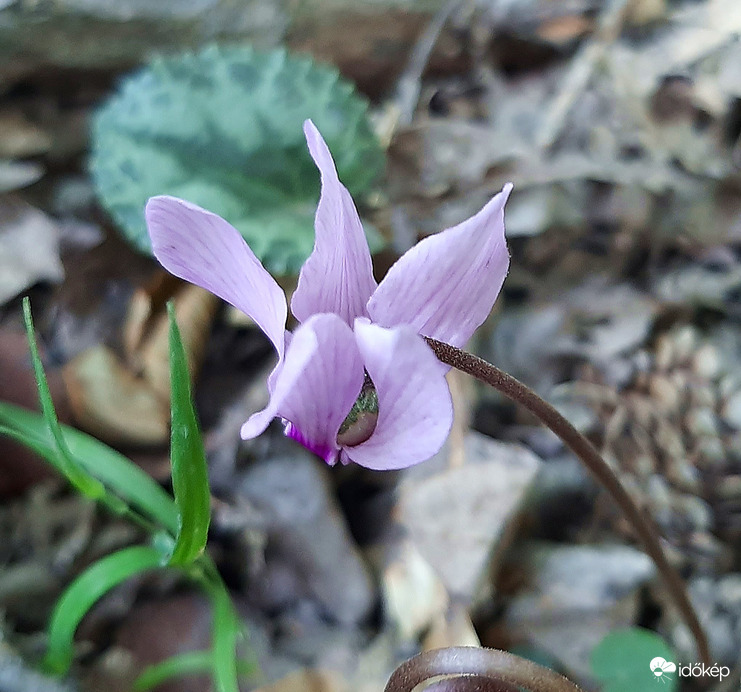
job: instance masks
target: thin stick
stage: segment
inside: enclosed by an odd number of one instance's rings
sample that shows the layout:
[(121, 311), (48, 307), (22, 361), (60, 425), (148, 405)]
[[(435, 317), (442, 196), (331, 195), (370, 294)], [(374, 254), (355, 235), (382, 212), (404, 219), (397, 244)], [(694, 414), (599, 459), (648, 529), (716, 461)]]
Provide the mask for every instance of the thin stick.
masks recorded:
[(631, 524), (648, 555), (652, 558), (682, 617), (695, 639), (698, 654), (704, 663), (711, 664), (707, 638), (687, 594), (683, 580), (668, 560), (661, 546), (660, 535), (652, 520), (638, 508), (613, 471), (590, 442), (553, 407), (520, 381), (478, 357), (449, 345), (430, 338), (424, 337), (439, 360), (484, 382), (525, 407), (560, 438), (584, 464), (596, 479), (608, 492)]
[(628, 0), (613, 0), (605, 4), (594, 36), (583, 45), (572, 61), (558, 93), (554, 99), (536, 139), (537, 146), (544, 150), (552, 145), (562, 130), (567, 116), (578, 98), (588, 85), (597, 65), (602, 61), (609, 47), (619, 36), (627, 9), (630, 5)]
[(410, 125), (420, 96), (422, 76), (435, 45), (447, 21), (463, 0), (449, 0), (440, 9), (418, 39), (402, 73), (397, 81), (394, 92), (377, 127), (377, 134), (387, 148), (398, 128)]
[(435, 45), (448, 19), (460, 4), (461, 0), (449, 0), (440, 9), (422, 34), (414, 47), (407, 64), (397, 83), (394, 102), (398, 109), (398, 118), (397, 125), (406, 126), (411, 124), (421, 89), (422, 76)]

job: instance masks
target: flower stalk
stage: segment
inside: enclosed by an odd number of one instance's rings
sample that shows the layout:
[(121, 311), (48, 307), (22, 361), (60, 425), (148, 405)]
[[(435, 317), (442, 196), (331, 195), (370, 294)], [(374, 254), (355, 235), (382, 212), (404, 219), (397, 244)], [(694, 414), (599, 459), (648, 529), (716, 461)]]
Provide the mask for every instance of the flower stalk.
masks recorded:
[(474, 647), (451, 647), (421, 653), (400, 665), (392, 674), (383, 692), (412, 692), (418, 690), (441, 692), (517, 692), (524, 689), (533, 692), (581, 692), (578, 686), (555, 672), (518, 656), (498, 650)]
[(484, 360), (462, 350), (431, 338), (424, 338), (440, 361), (472, 376), (499, 391), (512, 400), (522, 405), (560, 438), (586, 467), (613, 499), (633, 528), (644, 549), (654, 562), (678, 610), (692, 634), (696, 644), (697, 652), (702, 662), (710, 665), (710, 652), (706, 636), (687, 593), (683, 580), (667, 558), (661, 544), (660, 533), (651, 519), (639, 509), (614, 472), (590, 441), (553, 407), (520, 381)]

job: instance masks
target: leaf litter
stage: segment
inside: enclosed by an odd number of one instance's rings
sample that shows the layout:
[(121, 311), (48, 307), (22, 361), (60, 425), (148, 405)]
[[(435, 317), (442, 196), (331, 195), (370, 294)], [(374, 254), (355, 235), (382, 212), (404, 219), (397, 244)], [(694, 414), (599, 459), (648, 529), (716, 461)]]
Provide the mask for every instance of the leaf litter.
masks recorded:
[[(572, 2), (478, 0), (475, 9), (445, 4), (446, 22), (419, 78), (411, 118), (391, 129), (386, 186), (371, 219), (401, 252), (419, 238), (468, 217), (508, 180), (516, 184), (507, 215), (513, 266), (504, 293), (474, 345), (477, 351), (536, 388), (590, 435), (639, 502), (661, 526), (673, 559), (683, 566), (709, 630), (717, 632), (715, 654), (734, 666), (741, 646), (741, 426), (741, 269), (741, 55), (737, 41), (741, 20), (736, 0)], [(601, 558), (610, 545), (634, 545), (628, 525), (606, 507), (586, 476), (567, 472), (568, 456), (556, 439), (546, 443), (534, 421), (506, 402), (469, 385), (456, 388), (457, 406), (479, 432), (456, 431), (449, 453), (424, 475), (392, 474), (379, 479), (352, 467), (317, 475), (317, 520), (329, 512), (336, 542), (318, 547), (282, 520), (280, 500), (305, 489), (281, 485), (293, 453), (277, 436), (236, 445), (235, 407), (254, 397), (270, 351), (251, 327), (209, 309), (191, 321), (195, 360), (203, 362), (196, 389), (217, 475), (212, 549), (252, 630), (253, 646), (274, 689), (379, 690), (400, 652), (442, 642), (524, 647), (589, 685), (588, 646), (616, 626), (649, 622), (688, 661), (692, 655), (659, 586), (633, 550), (637, 576), (591, 616), (574, 618), (581, 592), (596, 602), (613, 581)], [(24, 279), (25, 286), (3, 297), (2, 327), (12, 326), (19, 310), (13, 296), (33, 284), (44, 339), (53, 360), (72, 369), (74, 357), (92, 348), (108, 354), (107, 377), (93, 376), (96, 386), (132, 377), (159, 402), (158, 317), (153, 265), (117, 266), (115, 252), (95, 272), (109, 272), (104, 291), (68, 300), (72, 279), (48, 268)], [(80, 510), (78, 527), (63, 525), (43, 541), (19, 530), (25, 520), (65, 515), (78, 501), (59, 489), (39, 499), (42, 485), (4, 503), (0, 520), (14, 547), (1, 553), (0, 582), (44, 565), (36, 587), (46, 590), (33, 611), (22, 611), (34, 592), (21, 589), (5, 607), (4, 637), (26, 656), (37, 650), (45, 603), (85, 564), (93, 537), (113, 548), (136, 539), (112, 519)], [(79, 150), (43, 151), (56, 124), (44, 118), (0, 142), (8, 158), (0, 163), (0, 188), (13, 189), (28, 207), (112, 233), (109, 219), (57, 192), (85, 170)], [(465, 566), (468, 601), (456, 610), (451, 569), (434, 549), (438, 541), (414, 536), (436, 510), (418, 502), (412, 530), (404, 526), (402, 498), (418, 498), (455, 476), (464, 498), (450, 497), (449, 513), (478, 497), (464, 488), (478, 467), (496, 469), (511, 505), (495, 527), (486, 513), (460, 512), (449, 527), (433, 524), (453, 548), (476, 538), (476, 562)], [(137, 665), (135, 653), (116, 644), (153, 636), (126, 608), (135, 603), (157, 618), (158, 605), (179, 597), (176, 583), (141, 584), (102, 604), (102, 616), (84, 634), (87, 658), (80, 679), (114, 686), (117, 670)], [(27, 110), (30, 93), (55, 106), (45, 112), (66, 123), (108, 93), (105, 79), (84, 90), (82, 68), (78, 70), (79, 101), (61, 95), (42, 74), (21, 72), (19, 90), (3, 92), (11, 114), (17, 98)], [(348, 616), (321, 583), (322, 555), (344, 553), (359, 576), (347, 593), (385, 593), (378, 618)], [(510, 461), (536, 452), (547, 471), (530, 480), (507, 472), (507, 454), (489, 441), (473, 444), (482, 431), (513, 444)], [(323, 31), (302, 40), (350, 71), (359, 47)], [(369, 36), (363, 84), (389, 94), (387, 63), (371, 59), (375, 39)], [(117, 403), (104, 390), (98, 396), (133, 435), (146, 428)], [(570, 591), (569, 577), (551, 585), (555, 596), (541, 586), (552, 569), (592, 574)], [(203, 609), (188, 608), (177, 630), (203, 631)], [(84, 269), (95, 249), (61, 249), (61, 259)], [(548, 511), (571, 518), (561, 526), (544, 527), (538, 500), (548, 494)], [(568, 622), (573, 645), (563, 651), (550, 619)], [(256, 469), (272, 480), (273, 506), (264, 505)], [(165, 454), (151, 435), (148, 462)], [(582, 513), (568, 513), (576, 496)], [(12, 228), (3, 214), (0, 233)], [(374, 105), (381, 114), (391, 97)], [(421, 605), (416, 590), (430, 597)]]

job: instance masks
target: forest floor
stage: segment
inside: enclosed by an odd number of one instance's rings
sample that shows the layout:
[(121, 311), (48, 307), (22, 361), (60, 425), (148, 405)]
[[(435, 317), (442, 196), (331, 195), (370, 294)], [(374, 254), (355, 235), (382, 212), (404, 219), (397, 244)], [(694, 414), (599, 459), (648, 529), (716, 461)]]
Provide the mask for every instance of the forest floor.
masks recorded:
[[(280, 25), (265, 39), (334, 63), (371, 101), (377, 129), (389, 141), (386, 177), (363, 211), (390, 243), (375, 263), (377, 276), (418, 239), (470, 217), (509, 180), (516, 185), (505, 215), (512, 264), (501, 295), (470, 348), (535, 389), (594, 443), (662, 533), (667, 554), (682, 575), (709, 638), (714, 661), (736, 672), (716, 692), (738, 690), (741, 652), (741, 4), (734, 0), (576, 0), (569, 2), (483, 0), (448, 4), (435, 14), (400, 9), (332, 10), (294, 31)], [(515, 404), (455, 373), (450, 376), (457, 420), (445, 449), (429, 462), (402, 472), (375, 473), (351, 466), (331, 469), (273, 429), (254, 441), (240, 442), (239, 425), (266, 402), (265, 379), (273, 360), (269, 342), (236, 312), (167, 279), (158, 265), (126, 244), (97, 200), (87, 166), (90, 118), (124, 74), (155, 48), (174, 50), (178, 42), (164, 32), (112, 58), (92, 36), (89, 61), (61, 59), (61, 36), (75, 42), (76, 23), (48, 16), (49, 48), (22, 49), (0, 69), (0, 398), (36, 408), (35, 388), (22, 327), (20, 296), (29, 294), (59, 416), (120, 449), (168, 487), (168, 412), (136, 364), (162, 353), (162, 295), (178, 294), (197, 315), (186, 328), (200, 358), (195, 394), (209, 461), (213, 512), (210, 549), (250, 630), (249, 645), (261, 669), (244, 689), (380, 692), (396, 664), (423, 648), (475, 644), (506, 649), (552, 666), (589, 689), (601, 689), (590, 661), (591, 651), (611, 633), (638, 626), (656, 631), (684, 663), (698, 661), (692, 640), (626, 520), (561, 442)], [(10, 691), (127, 690), (141, 668), (171, 655), (208, 646), (209, 605), (174, 576), (134, 578), (101, 600), (79, 628), (76, 664), (65, 682), (42, 678), (32, 668), (43, 653), (49, 613), (65, 586), (91, 562), (114, 549), (144, 540), (141, 531), (78, 497), (27, 451), (0, 439), (0, 688)], [(169, 19), (105, 17), (109, 35), (126, 41), (132, 28)], [(32, 24), (42, 9), (0, 2), (0, 16)], [(185, 677), (157, 688), (169, 692), (204, 690), (205, 680)], [(645, 691), (656, 684), (646, 669)]]

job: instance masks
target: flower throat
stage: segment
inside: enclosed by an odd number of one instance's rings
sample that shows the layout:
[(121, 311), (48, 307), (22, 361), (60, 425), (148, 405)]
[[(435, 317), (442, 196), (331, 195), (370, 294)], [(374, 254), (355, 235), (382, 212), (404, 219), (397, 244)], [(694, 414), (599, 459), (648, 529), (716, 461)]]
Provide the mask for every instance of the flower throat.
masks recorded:
[(367, 372), (365, 372), (365, 378), (360, 392), (356, 401), (340, 427), (337, 436), (337, 444), (343, 446), (355, 446), (369, 439), (375, 430), (378, 417), (378, 396), (374, 385)]

